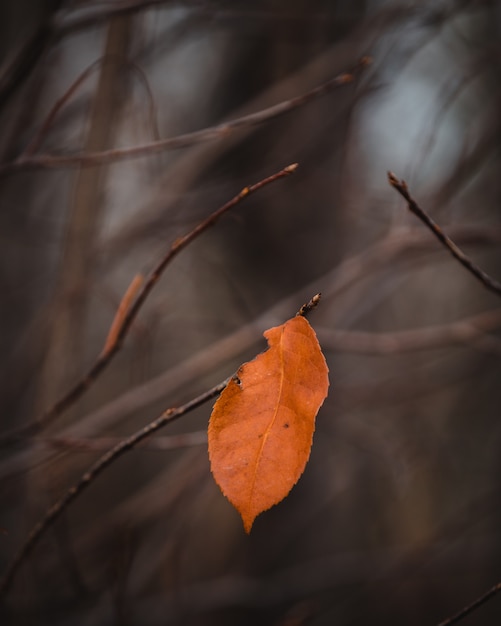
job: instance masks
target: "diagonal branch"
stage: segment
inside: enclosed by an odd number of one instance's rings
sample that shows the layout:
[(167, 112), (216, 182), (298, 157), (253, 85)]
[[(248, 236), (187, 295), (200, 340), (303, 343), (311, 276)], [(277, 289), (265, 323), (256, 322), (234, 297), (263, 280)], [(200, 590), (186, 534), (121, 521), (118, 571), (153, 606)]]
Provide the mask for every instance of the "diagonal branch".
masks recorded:
[(75, 94), (82, 85), (91, 75), (94, 71), (104, 64), (112, 63), (135, 72), (142, 84), (147, 95), (149, 112), (149, 120), (151, 124), (153, 132), (153, 136), (157, 141), (159, 137), (155, 100), (148, 79), (141, 67), (132, 61), (115, 54), (107, 54), (101, 57), (89, 65), (73, 82), (54, 104), (45, 119), (36, 133), (17, 160), (25, 160), (33, 157), (40, 147), (45, 137), (53, 125), (56, 118), (64, 107)]
[(88, 371), (68, 392), (59, 399), (37, 419), (31, 421), (19, 428), (3, 433), (0, 437), (0, 446), (5, 445), (31, 434), (38, 432), (46, 425), (52, 422), (79, 399), (87, 390), (109, 364), (115, 355), (121, 348), (131, 326), (148, 296), (158, 281), (167, 266), (177, 254), (217, 221), (221, 216), (241, 202), (244, 198), (268, 185), (293, 173), (297, 168), (297, 164), (291, 164), (280, 171), (250, 186), (243, 189), (233, 198), (200, 223), (191, 231), (174, 242), (168, 251), (144, 280), (141, 285), (136, 297), (124, 313), (120, 310), (116, 316), (102, 352)]
[(442, 230), (438, 224), (420, 207), (410, 194), (406, 182), (398, 179), (392, 172), (388, 172), (388, 180), (390, 185), (397, 190), (400, 194), (407, 202), (409, 210), (421, 220), (432, 232), (445, 248), (447, 248), (454, 257), (489, 290), (501, 296), (501, 284), (491, 277), (484, 271), (480, 268), (466, 255), (462, 251)]
[[(396, 189), (407, 202), (410, 211), (420, 219), (432, 232), (445, 248), (447, 248), (454, 257), (489, 290), (501, 296), (501, 284), (491, 277), (474, 263), (442, 230), (439, 226), (417, 203), (410, 194), (406, 183), (402, 180), (398, 180), (392, 172), (388, 172), (388, 178), (390, 185)], [(442, 621), (438, 626), (451, 626), (459, 622), (485, 603), (501, 591), (501, 583), (498, 583), (464, 608), (454, 615)]]
[(454, 615), (444, 620), (437, 625), (440, 626), (451, 626), (459, 622), (485, 603), (499, 592), (501, 592), (501, 582), (499, 582), (481, 596)]
[[(4, 595), (9, 589), (20, 566), (29, 555), (44, 533), (73, 501), (110, 465), (116, 460), (139, 443), (169, 423), (177, 419), (215, 397), (221, 393), (233, 377), (231, 376), (214, 387), (178, 408), (169, 408), (159, 417), (117, 444), (98, 459), (62, 497), (49, 508), (43, 518), (35, 525), (22, 546), (12, 560), (0, 582), (0, 596)], [(306, 311), (316, 306), (321, 299), (318, 293), (306, 304), (302, 306), (297, 315), (305, 315)]]
[(63, 496), (48, 509), (44, 516), (33, 528), (22, 546), (12, 560), (0, 582), (0, 596), (5, 595), (11, 585), (20, 566), (32, 551), (44, 533), (61, 515), (66, 508), (112, 463), (143, 440), (166, 425), (198, 407), (221, 393), (231, 378), (229, 378), (178, 408), (169, 408), (159, 417), (117, 444), (97, 460)]
[(280, 116), (304, 105), (317, 98), (327, 94), (336, 88), (353, 82), (359, 73), (370, 64), (370, 57), (364, 57), (350, 70), (342, 73), (326, 82), (303, 94), (271, 106), (260, 111), (214, 126), (184, 134), (127, 148), (121, 148), (92, 152), (82, 152), (70, 155), (62, 155), (42, 154), (34, 156), (20, 156), (16, 160), (0, 165), (0, 175), (27, 169), (50, 168), (85, 167), (141, 157), (165, 151), (183, 148), (211, 140), (224, 138), (237, 129), (261, 124)]

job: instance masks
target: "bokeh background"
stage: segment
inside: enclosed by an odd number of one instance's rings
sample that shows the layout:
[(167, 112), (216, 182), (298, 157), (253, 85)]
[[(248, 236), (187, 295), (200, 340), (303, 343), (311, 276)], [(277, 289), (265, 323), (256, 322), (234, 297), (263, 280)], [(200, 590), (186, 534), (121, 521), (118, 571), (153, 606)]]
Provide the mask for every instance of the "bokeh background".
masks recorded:
[[(387, 169), (406, 180), (415, 198), (483, 269), (501, 277), (500, 168), (501, 4), (495, 0), (432, 1), (322, 0), (257, 1), (19, 0), (0, 4), (0, 158), (1, 428), (6, 431), (36, 417), (87, 371), (100, 351), (122, 296), (135, 273), (148, 271), (176, 239), (249, 184), (298, 161), (298, 172), (250, 197), (182, 252), (166, 271), (133, 326), (121, 353), (78, 403), (35, 437), (2, 446), (0, 464), (0, 562), (5, 566), (46, 509), (109, 447), (158, 416), (167, 407), (181, 404), (226, 378), (266, 346), (261, 332), (288, 319), (318, 290), (323, 303), (310, 315), (330, 367), (331, 391), (319, 414), (310, 464), (289, 498), (257, 519), (250, 537), (210, 476), (205, 435), (210, 403), (175, 423), (111, 466), (56, 522), (21, 568), (2, 610), (2, 624), (65, 625), (403, 625), (437, 624), (501, 579), (500, 416), (501, 302), (461, 267), (411, 214), (387, 181)], [(275, 119), (219, 134), (204, 142), (92, 167), (50, 163), (50, 156), (134, 146), (210, 127), (297, 97), (350, 68), (365, 54), (374, 61), (353, 81)], [(500, 624), (501, 600), (496, 597), (466, 620), (470, 626)], [(8, 164), (47, 154), (44, 163), (24, 168)]]

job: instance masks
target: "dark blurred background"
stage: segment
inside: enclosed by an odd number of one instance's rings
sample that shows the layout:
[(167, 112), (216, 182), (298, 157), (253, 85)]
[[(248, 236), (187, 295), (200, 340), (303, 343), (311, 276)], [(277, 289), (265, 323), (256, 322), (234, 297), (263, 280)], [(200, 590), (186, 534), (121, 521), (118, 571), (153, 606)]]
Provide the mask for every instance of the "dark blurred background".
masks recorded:
[[(5, 431), (34, 419), (86, 371), (100, 351), (122, 295), (136, 272), (147, 272), (174, 241), (244, 187), (297, 160), (298, 173), (253, 195), (198, 239), (169, 266), (131, 330), (122, 352), (78, 403), (35, 437), (2, 448), (0, 463), (0, 559), (3, 570), (43, 512), (112, 444), (157, 417), (165, 408), (182, 403), (218, 383), (266, 346), (261, 332), (290, 318), (316, 291), (323, 291), (322, 304), (310, 315), (332, 372), (329, 396), (319, 414), (309, 466), (287, 499), (258, 518), (250, 537), (210, 476), (205, 437), (210, 404), (183, 418), (113, 464), (54, 524), (19, 571), (2, 613), (3, 623), (30, 625), (377, 625), (434, 625), (501, 580), (500, 415), (501, 302), (466, 272), (410, 213), (387, 181), (387, 169), (406, 181), (418, 201), (483, 269), (500, 278), (501, 5), (497, 1), (299, 0), (258, 2), (17, 0), (0, 4), (0, 161), (137, 145), (209, 127), (296, 97), (354, 66), (364, 54), (374, 60), (355, 80), (281, 117), (182, 148), (87, 168), (64, 165), (0, 170), (1, 426)], [(501, 599), (495, 598), (464, 622), (472, 626), (501, 624)]]

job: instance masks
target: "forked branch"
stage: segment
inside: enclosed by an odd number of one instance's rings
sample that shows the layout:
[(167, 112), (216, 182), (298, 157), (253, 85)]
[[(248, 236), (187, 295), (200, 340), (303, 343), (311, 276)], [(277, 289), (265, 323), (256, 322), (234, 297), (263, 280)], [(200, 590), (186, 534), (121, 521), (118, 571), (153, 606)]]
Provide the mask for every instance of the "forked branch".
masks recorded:
[[(32, 551), (44, 533), (60, 516), (67, 507), (112, 463), (145, 439), (162, 428), (167, 424), (179, 418), (220, 394), (233, 377), (230, 377), (178, 408), (170, 408), (163, 412), (159, 417), (128, 437), (122, 440), (98, 459), (62, 497), (49, 508), (42, 519), (35, 525), (24, 543), (11, 562), (0, 582), (0, 596), (4, 595), (9, 589), (20, 566)], [(317, 305), (320, 300), (320, 295), (316, 294), (308, 303), (303, 305), (297, 315), (303, 315)]]
[[(223, 215), (242, 201), (246, 197), (268, 185), (293, 173), (297, 168), (297, 162), (268, 177), (248, 187), (243, 188), (237, 195), (213, 213), (188, 233), (174, 242), (168, 251), (138, 287), (137, 294), (130, 304), (126, 302), (126, 309), (121, 305), (113, 322), (102, 352), (88, 371), (69, 391), (58, 400), (38, 418), (27, 423), (21, 427), (7, 432), (0, 436), (0, 445), (5, 445), (24, 437), (37, 433), (45, 426), (53, 421), (81, 397), (109, 364), (115, 355), (122, 347), (124, 341), (132, 325), (148, 296), (158, 281), (167, 266), (179, 252), (185, 248), (196, 238), (211, 226)], [(132, 286), (136, 287), (133, 282), (122, 302), (128, 301), (128, 295)]]
[(370, 64), (370, 57), (363, 57), (354, 67), (305, 93), (281, 102), (251, 114), (200, 130), (127, 148), (112, 149), (96, 152), (82, 152), (70, 155), (43, 154), (27, 156), (23, 154), (13, 161), (0, 165), (0, 175), (22, 170), (45, 168), (62, 168), (85, 167), (137, 158), (171, 150), (183, 148), (204, 142), (227, 137), (230, 133), (238, 129), (261, 124), (285, 114), (329, 93), (339, 87), (353, 83), (362, 70)]

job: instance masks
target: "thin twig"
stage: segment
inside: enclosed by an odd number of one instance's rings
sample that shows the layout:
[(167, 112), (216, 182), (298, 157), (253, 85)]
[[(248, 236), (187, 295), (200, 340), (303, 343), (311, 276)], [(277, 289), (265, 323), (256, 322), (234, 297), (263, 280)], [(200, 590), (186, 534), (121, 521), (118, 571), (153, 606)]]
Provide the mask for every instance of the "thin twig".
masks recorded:
[[(397, 229), (364, 251), (346, 259), (340, 264), (297, 291), (284, 298), (250, 322), (240, 327), (234, 332), (215, 342), (188, 358), (145, 382), (130, 389), (108, 403), (81, 417), (78, 423), (67, 427), (58, 436), (74, 438), (89, 437), (110, 429), (118, 421), (155, 403), (161, 402), (180, 385), (202, 377), (209, 371), (255, 345), (265, 329), (278, 324), (294, 309), (297, 302), (306, 300), (309, 293), (323, 289), (323, 299), (338, 299), (336, 318), (340, 323), (344, 319), (342, 294), (369, 276), (377, 276), (377, 271), (393, 263), (429, 252), (437, 253), (437, 247), (426, 231), (417, 228), (403, 231)], [(51, 454), (42, 443), (41, 439), (37, 439), (37, 445), (28, 451), (24, 449), (17, 451), (0, 463), (0, 478), (5, 479), (31, 469), (49, 460)], [(474, 226), (452, 227), (455, 239), (465, 245), (486, 246), (498, 246), (501, 241), (501, 231), (497, 228), (489, 228)], [(493, 318), (470, 318), (453, 323), (453, 328), (458, 324), (473, 325), (484, 334), (499, 327), (496, 311), (492, 311)], [(497, 351), (497, 338), (485, 334), (481, 336), (465, 335), (465, 341), (476, 340), (475, 347), (492, 352)], [(316, 328), (321, 343), (326, 341), (321, 328)], [(451, 336), (450, 342), (457, 340)]]
[(98, 459), (62, 497), (48, 509), (43, 518), (33, 527), (26, 540), (9, 565), (4, 576), (0, 581), (0, 596), (4, 595), (10, 587), (19, 568), (38, 542), (44, 533), (48, 529), (70, 504), (78, 496), (112, 463), (143, 440), (166, 425), (198, 407), (221, 393), (231, 378), (229, 378), (214, 387), (178, 408), (169, 408), (159, 417), (116, 445)]
[(130, 60), (116, 55), (109, 55), (99, 58), (87, 67), (74, 81), (63, 94), (54, 104), (37, 132), (17, 160), (25, 160), (30, 158), (36, 153), (61, 110), (68, 102), (78, 89), (97, 68), (106, 63), (115, 63), (126, 68), (130, 68), (136, 72), (145, 89), (149, 103), (149, 114), (153, 132), (153, 137), (159, 141), (159, 135), (155, 103), (152, 91), (147, 78), (144, 72), (137, 64)]
[[(454, 257), (489, 290), (501, 296), (501, 284), (492, 278), (475, 264), (462, 251), (441, 229), (437, 223), (420, 207), (410, 194), (406, 183), (402, 180), (398, 180), (393, 173), (388, 172), (388, 178), (390, 185), (396, 189), (407, 202), (410, 211), (416, 215), (433, 233), (443, 246), (447, 248)], [(498, 583), (481, 596), (454, 615), (442, 621), (438, 626), (450, 626), (457, 623), (481, 606), (501, 591), (501, 583)]]
[(119, 321), (120, 326), (114, 329), (113, 342), (106, 341), (106, 350), (103, 350), (89, 370), (72, 388), (38, 418), (27, 423), (21, 427), (8, 431), (0, 436), (0, 445), (5, 445), (40, 431), (42, 427), (53, 421), (80, 398), (108, 365), (122, 346), (125, 338), (145, 301), (167, 266), (175, 256), (201, 234), (211, 226), (225, 213), (241, 202), (246, 197), (268, 185), (293, 173), (297, 168), (297, 162), (268, 177), (248, 187), (243, 188), (237, 195), (201, 222), (189, 233), (175, 241), (167, 252), (145, 279), (136, 298)]
[[(101, 452), (109, 449), (119, 443), (120, 438), (116, 437), (105, 437), (75, 438), (69, 437), (57, 436), (53, 437), (36, 439), (34, 443), (39, 443), (57, 450), (70, 450), (73, 452)], [(153, 438), (142, 442), (137, 447), (142, 449), (163, 451), (189, 447), (202, 445), (207, 443), (207, 430), (179, 434)]]
[(141, 157), (164, 151), (183, 148), (211, 140), (225, 138), (234, 130), (264, 123), (304, 105), (317, 98), (325, 95), (336, 88), (353, 82), (358, 74), (370, 63), (370, 57), (363, 57), (351, 70), (342, 73), (308, 92), (251, 114), (211, 127), (158, 141), (151, 142), (128, 148), (122, 148), (66, 155), (43, 154), (26, 157), (22, 155), (14, 161), (0, 165), (0, 175), (26, 169), (41, 168), (58, 168), (94, 166), (100, 164)]
[(319, 303), (321, 299), (321, 293), (318, 293), (312, 297), (309, 302), (303, 305), (299, 310), (296, 315), (306, 317), (312, 309), (314, 309)]
[[(69, 488), (61, 498), (49, 508), (43, 518), (35, 525), (22, 546), (9, 565), (4, 576), (0, 581), (0, 596), (5, 594), (12, 583), (16, 573), (22, 563), (31, 552), (43, 534), (55, 521), (76, 497), (80, 495), (109, 465), (149, 436), (171, 422), (203, 404), (221, 393), (233, 377), (232, 376), (212, 388), (179, 408), (169, 408), (162, 415), (110, 449), (87, 470), (73, 486)], [(303, 315), (317, 305), (321, 299), (319, 293), (301, 308), (297, 315)]]
[[(252, 321), (225, 337), (215, 342), (195, 355), (131, 390), (80, 420), (77, 429), (79, 434), (99, 431), (105, 428), (110, 428), (116, 419), (142, 409), (150, 403), (161, 401), (181, 384), (204, 375), (218, 364), (222, 364), (242, 351), (249, 348), (260, 339), (262, 331), (274, 324), (279, 324), (286, 314), (294, 308), (295, 302), (307, 299), (307, 294), (323, 288), (323, 299), (340, 298), (344, 292), (379, 268), (386, 267), (388, 263), (395, 263), (403, 254), (420, 253), (430, 250), (430, 238), (424, 233), (419, 233), (415, 231), (405, 232), (396, 231), (360, 253), (346, 259), (340, 264), (304, 287), (284, 298)], [(469, 245), (498, 245), (501, 241), (501, 233), (495, 229), (473, 229), (458, 229), (456, 236)]]
[[(53, 21), (53, 29), (58, 39), (77, 31), (89, 28), (118, 16), (144, 11), (156, 6), (168, 5), (172, 3), (168, 0), (122, 0), (119, 2), (102, 3), (105, 7), (99, 7), (99, 3), (95, 3), (99, 10), (92, 10), (88, 12), (71, 11), (67, 11), (68, 16), (62, 15), (57, 17)], [(184, 1), (184, 5), (190, 6), (192, 3)]]
[(501, 324), (501, 308), (488, 311), (450, 323), (410, 329), (392, 332), (370, 332), (316, 327), (316, 333), (324, 348), (352, 353), (388, 355), (399, 354), (406, 352), (443, 348), (455, 344), (463, 345), (472, 343), (473, 347), (477, 347), (474, 341), (479, 340), (478, 349), (501, 354), (501, 342), (498, 337), (491, 336), (489, 332), (499, 328)]
[(442, 230), (439, 226), (417, 203), (411, 196), (408, 190), (407, 184), (402, 180), (398, 180), (392, 172), (388, 172), (388, 179), (391, 186), (395, 188), (406, 201), (410, 211), (416, 215), (433, 233), (443, 246), (447, 248), (454, 257), (489, 290), (501, 296), (501, 283), (498, 282), (481, 269), (467, 256), (462, 251)]
[[(377, 333), (349, 330), (335, 330), (316, 326), (315, 331), (324, 350), (332, 350), (357, 354), (371, 354), (389, 356), (415, 351), (445, 348), (454, 345), (470, 345), (474, 348), (493, 354), (501, 355), (501, 339), (489, 333), (501, 326), (501, 309), (496, 309), (446, 324), (411, 329), (389, 333)], [(212, 352), (212, 365), (231, 359), (244, 347), (251, 345), (252, 341), (245, 338), (259, 335), (261, 328), (266, 324), (262, 323), (254, 325), (252, 334), (244, 325), (236, 337), (232, 337), (222, 350), (220, 341), (206, 348), (207, 356), (202, 355), (203, 367), (197, 360), (200, 355), (176, 366), (145, 386), (130, 390), (126, 395), (114, 400), (111, 404), (100, 408), (97, 413), (91, 414), (91, 422), (101, 425), (97, 430), (109, 428), (113, 425), (113, 414), (123, 416), (142, 409), (147, 402), (138, 402), (135, 398), (138, 394), (152, 401), (160, 401), (160, 394), (151, 388), (151, 383), (167, 392), (171, 391), (181, 380), (203, 376), (207, 372)], [(54, 437), (37, 437), (32, 440), (36, 453), (32, 447), (29, 454), (24, 450), (0, 464), (0, 479), (8, 479), (22, 472), (27, 471), (48, 460), (51, 451), (101, 451), (114, 445), (118, 439), (111, 437), (99, 437), (91, 434), (93, 430), (84, 417), (77, 427), (86, 434), (76, 431), (74, 426)], [(206, 440), (205, 433), (200, 432), (152, 439), (143, 443), (142, 448), (161, 450), (201, 444)], [(278, 314), (269, 318), (269, 324), (277, 323)], [(281, 310), (285, 313), (287, 306), (282, 306)]]
[(99, 59), (86, 68), (73, 82), (63, 94), (56, 100), (45, 119), (36, 133), (24, 150), (21, 155), (24, 159), (33, 155), (38, 149), (42, 143), (44, 138), (53, 124), (57, 116), (64, 106), (95, 69), (99, 67), (102, 59)]
[(501, 591), (501, 582), (495, 585), (485, 593), (453, 616), (449, 617), (438, 624), (438, 626), (450, 626), (457, 623), (470, 614), (485, 603), (491, 598)]

